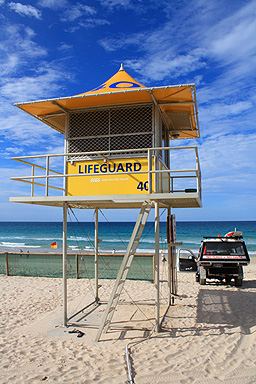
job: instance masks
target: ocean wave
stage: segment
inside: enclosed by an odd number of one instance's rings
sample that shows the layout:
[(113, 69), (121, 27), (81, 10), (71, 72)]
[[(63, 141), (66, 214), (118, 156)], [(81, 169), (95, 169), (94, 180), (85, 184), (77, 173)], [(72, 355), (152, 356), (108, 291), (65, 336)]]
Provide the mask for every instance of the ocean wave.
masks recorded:
[(83, 237), (79, 236), (75, 237), (76, 236), (70, 236), (69, 235), (68, 240), (73, 241), (80, 240), (84, 240), (82, 241), (89, 239), (87, 237)]
[(38, 237), (20, 236), (0, 236), (0, 241), (3, 240), (8, 239), (25, 240), (30, 241), (28, 240), (39, 241), (62, 241), (62, 238), (52, 237)]
[[(128, 244), (130, 240), (131, 239), (126, 240), (116, 239), (104, 239), (103, 237), (102, 242), (105, 243), (123, 243)], [(142, 239), (140, 242), (140, 243), (145, 244), (155, 244), (155, 240), (153, 239)], [(167, 240), (165, 239), (163, 239), (158, 242), (161, 244), (165, 244)]]
[(25, 243), (16, 243), (6, 242), (2, 242), (0, 245), (7, 247), (24, 247), (25, 245)]
[(26, 248), (41, 248), (41, 246), (39, 245), (25, 245)]
[(193, 244), (200, 245), (202, 240), (202, 239), (197, 240), (199, 241), (187, 239), (178, 239), (180, 240), (176, 240), (186, 244)]
[(39, 245), (28, 245), (25, 243), (18, 243), (6, 242), (2, 242), (1, 241), (0, 246), (12, 248), (23, 248), (21, 247), (30, 248), (41, 248), (41, 246)]
[(31, 240), (44, 241), (60, 241), (64, 240), (61, 238), (53, 237), (47, 238), (49, 237), (45, 238), (40, 238), (32, 237), (30, 238), (26, 237), (25, 239)]
[(0, 243), (0, 246), (8, 248), (41, 248), (41, 245), (29, 245), (25, 243), (11, 243), (3, 241), (3, 242)]
[(256, 245), (256, 239), (244, 239), (245, 242), (247, 246), (250, 245)]

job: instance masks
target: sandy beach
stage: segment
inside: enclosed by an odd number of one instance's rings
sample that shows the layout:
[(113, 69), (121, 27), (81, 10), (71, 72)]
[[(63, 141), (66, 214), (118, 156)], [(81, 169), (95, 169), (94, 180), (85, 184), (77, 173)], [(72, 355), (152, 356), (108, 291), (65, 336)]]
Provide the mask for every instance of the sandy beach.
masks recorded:
[[(76, 333), (69, 333), (74, 327), (64, 328), (62, 312), (62, 279), (27, 277), (0, 276), (1, 304), (0, 360), (1, 364), (0, 383), (38, 383), (42, 381), (50, 383), (129, 383), (126, 361), (126, 345), (129, 344), (133, 379), (135, 384), (190, 383), (202, 383), (252, 384), (256, 382), (256, 262), (253, 257), (251, 264), (244, 269), (244, 283), (242, 288), (212, 282), (203, 287), (195, 282), (195, 273), (179, 272), (178, 276), (179, 284), (178, 293), (180, 297), (168, 311), (164, 321), (161, 333), (152, 333), (142, 330), (114, 329), (104, 335), (98, 344), (94, 341), (97, 330), (89, 328), (76, 327), (85, 333), (79, 339)], [(131, 323), (146, 328), (153, 326), (154, 307), (149, 305), (138, 305), (124, 304), (128, 300), (147, 300), (154, 299), (154, 287), (152, 283), (143, 281), (127, 281), (121, 298), (123, 303), (118, 306), (112, 323), (128, 327)], [(77, 311), (93, 300), (93, 280), (84, 280), (69, 279), (68, 287), (69, 312)], [(101, 279), (100, 300), (107, 300), (110, 294), (113, 281)], [(162, 302), (161, 311), (165, 311), (166, 283), (162, 282)], [(104, 308), (103, 304), (95, 315), (94, 320), (102, 315)], [(165, 281), (165, 266), (162, 266), (161, 279)]]

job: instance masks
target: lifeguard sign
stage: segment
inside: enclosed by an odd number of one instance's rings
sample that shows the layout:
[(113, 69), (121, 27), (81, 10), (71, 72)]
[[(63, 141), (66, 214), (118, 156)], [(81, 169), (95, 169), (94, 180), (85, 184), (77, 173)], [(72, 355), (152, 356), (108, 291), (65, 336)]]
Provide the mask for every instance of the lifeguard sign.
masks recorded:
[[(148, 166), (147, 158), (122, 158), (105, 161), (100, 159), (92, 161), (78, 161), (68, 165), (68, 174), (78, 174), (78, 177), (69, 178), (68, 183), (68, 194), (73, 196), (90, 195), (102, 195), (103, 190), (106, 195), (121, 194), (131, 194), (144, 193), (148, 191), (148, 178), (147, 174)], [(80, 175), (86, 175), (82, 179)]]

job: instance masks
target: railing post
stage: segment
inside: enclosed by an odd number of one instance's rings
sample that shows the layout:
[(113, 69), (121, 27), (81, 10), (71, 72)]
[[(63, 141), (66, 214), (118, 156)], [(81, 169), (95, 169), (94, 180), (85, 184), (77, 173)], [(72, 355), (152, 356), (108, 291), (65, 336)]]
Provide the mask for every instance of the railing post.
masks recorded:
[[(155, 187), (154, 193), (159, 193), (159, 173), (154, 173), (155, 177), (154, 184), (154, 189)], [(159, 169), (159, 159), (158, 155), (155, 155), (154, 158), (154, 171), (160, 170)]]
[(76, 279), (79, 279), (79, 258), (77, 253), (75, 256), (76, 270)]
[(171, 177), (171, 191), (173, 194), (174, 188), (174, 180), (173, 179), (175, 178)]
[(5, 253), (6, 268), (6, 276), (9, 276), (9, 267), (8, 256), (8, 252)]
[(151, 151), (149, 148), (148, 153), (148, 193), (151, 194), (152, 192), (152, 172), (151, 174), (152, 168), (152, 160)]
[(49, 157), (47, 154), (46, 159), (46, 187), (45, 196), (48, 196), (49, 190), (49, 177), (48, 179), (49, 173)]
[(31, 197), (34, 197), (34, 181), (35, 171), (35, 167), (36, 166), (32, 165), (32, 175), (33, 179), (32, 177), (31, 192)]
[(200, 200), (201, 198), (201, 173), (199, 160), (197, 147), (195, 147), (196, 162), (196, 166), (197, 172), (196, 171), (197, 181), (197, 190), (199, 194)]

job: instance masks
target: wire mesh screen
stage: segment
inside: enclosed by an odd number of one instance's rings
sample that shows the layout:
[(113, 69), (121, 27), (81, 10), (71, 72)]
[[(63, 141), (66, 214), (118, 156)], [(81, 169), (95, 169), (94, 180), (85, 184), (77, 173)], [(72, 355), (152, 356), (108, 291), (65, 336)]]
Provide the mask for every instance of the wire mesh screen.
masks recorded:
[[(62, 268), (62, 254), (14, 254), (8, 253), (8, 258), (9, 276), (56, 277), (62, 277), (63, 273)], [(95, 266), (94, 255), (77, 255), (71, 254), (67, 256), (67, 278), (82, 278), (93, 279), (95, 276)], [(136, 255), (129, 271), (127, 278), (131, 280), (142, 280), (153, 281), (153, 257), (149, 255), (148, 256)], [(98, 263), (98, 271), (100, 279), (116, 279), (123, 257), (120, 255), (108, 255), (100, 256), (99, 254)], [(0, 274), (6, 274), (6, 258), (5, 254), (0, 254)]]
[[(176, 130), (180, 131), (181, 130), (191, 130), (193, 129), (190, 116), (189, 114), (173, 113), (169, 113), (168, 116), (174, 128), (175, 127), (176, 127)], [(177, 128), (178, 127), (178, 130)]]
[[(130, 269), (128, 273), (127, 279), (134, 280), (140, 280), (153, 281), (153, 256), (142, 256), (136, 255), (131, 265)], [(103, 256), (99, 256), (98, 262), (99, 274), (99, 279), (114, 279), (116, 278), (122, 262), (124, 256), (116, 255), (105, 255)], [(91, 277), (89, 278), (94, 278), (94, 267), (95, 269), (94, 259), (90, 256), (79, 256), (79, 277), (86, 278)]]
[[(117, 150), (128, 149), (134, 149), (152, 147), (153, 142), (152, 105), (148, 104), (137, 106), (128, 106), (116, 107), (78, 112), (71, 113), (69, 118), (68, 149), (69, 153)], [(83, 156), (71, 156), (69, 159), (73, 160), (78, 159), (83, 159)]]
[(6, 263), (5, 254), (1, 254), (0, 257), (0, 274), (6, 274)]
[(52, 116), (43, 118), (45, 119), (43, 120), (48, 123), (58, 131), (62, 133), (65, 133), (65, 115), (61, 114)]

